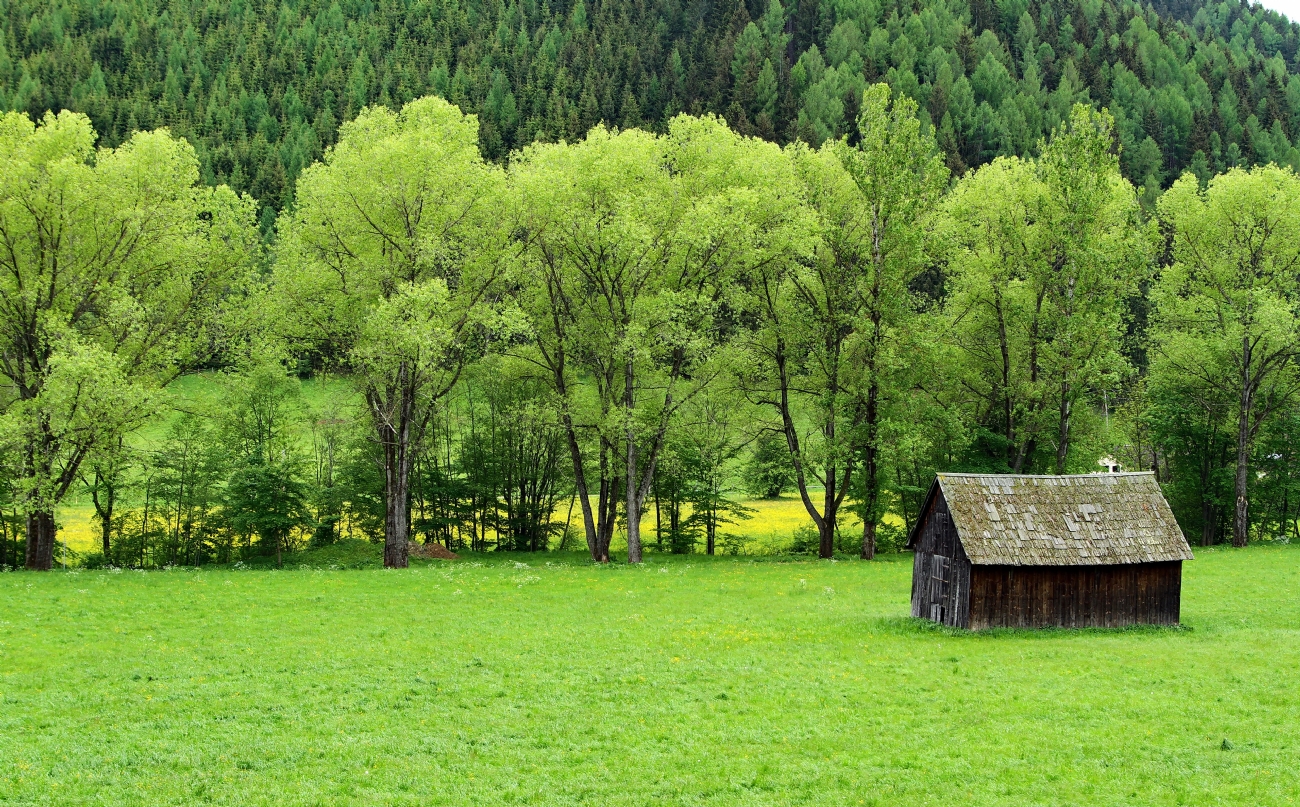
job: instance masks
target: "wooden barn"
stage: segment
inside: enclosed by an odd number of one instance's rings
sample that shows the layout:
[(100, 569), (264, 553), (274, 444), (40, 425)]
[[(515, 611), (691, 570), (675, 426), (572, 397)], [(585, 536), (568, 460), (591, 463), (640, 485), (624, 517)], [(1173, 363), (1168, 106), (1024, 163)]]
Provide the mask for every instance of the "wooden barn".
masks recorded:
[(1180, 621), (1181, 562), (1193, 556), (1152, 473), (1115, 473), (1059, 476), (940, 474), (930, 489), (906, 546), (915, 551), (912, 593), (912, 614), (951, 626), (974, 629), (1005, 627), (1172, 625)]

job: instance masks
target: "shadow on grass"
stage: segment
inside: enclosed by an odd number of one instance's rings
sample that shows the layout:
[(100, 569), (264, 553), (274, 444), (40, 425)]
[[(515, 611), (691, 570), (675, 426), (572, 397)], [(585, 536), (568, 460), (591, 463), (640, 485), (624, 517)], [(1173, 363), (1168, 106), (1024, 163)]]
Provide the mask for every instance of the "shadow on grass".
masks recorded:
[(1189, 625), (1156, 625), (1142, 624), (1117, 627), (1086, 627), (1078, 628), (1056, 627), (1032, 628), (993, 628), (975, 631), (942, 625), (929, 620), (913, 617), (883, 617), (871, 621), (875, 627), (882, 632), (903, 636), (936, 636), (975, 640), (1088, 638), (1114, 636), (1142, 636), (1161, 637), (1190, 634), (1195, 630)]

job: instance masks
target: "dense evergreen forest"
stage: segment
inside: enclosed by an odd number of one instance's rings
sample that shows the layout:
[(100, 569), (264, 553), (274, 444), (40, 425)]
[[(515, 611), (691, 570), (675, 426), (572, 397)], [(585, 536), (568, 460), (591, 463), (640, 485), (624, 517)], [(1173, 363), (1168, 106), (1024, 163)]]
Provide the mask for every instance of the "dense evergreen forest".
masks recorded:
[(1187, 168), (1203, 179), (1237, 165), (1300, 163), (1300, 76), (1296, 76), (1300, 29), (1276, 13), (1243, 3), (1161, 2), (1154, 8), (1124, 0), (914, 0), (806, 0), (723, 3), (683, 0), (640, 2), (429, 0), (236, 0), (229, 2), (82, 0), (3, 0), (0, 4), (0, 108), (31, 113), (68, 109), (88, 114), (105, 146), (117, 146), (135, 131), (167, 127), (196, 147), (204, 181), (249, 193), (259, 201), (262, 231), (268, 235), (276, 212), (290, 203), (298, 175), (336, 140), (339, 125), (370, 103), (396, 107), (425, 94), (437, 94), (478, 116), (482, 153), (494, 161), (533, 141), (579, 140), (594, 124), (663, 131), (675, 113), (717, 113), (737, 131), (785, 143), (799, 138), (814, 145), (852, 131), (865, 86), (879, 80), (915, 100), (956, 176), (999, 155), (1027, 155), (1080, 101), (1107, 107), (1115, 115), (1124, 175), (1144, 190), (1146, 205)]

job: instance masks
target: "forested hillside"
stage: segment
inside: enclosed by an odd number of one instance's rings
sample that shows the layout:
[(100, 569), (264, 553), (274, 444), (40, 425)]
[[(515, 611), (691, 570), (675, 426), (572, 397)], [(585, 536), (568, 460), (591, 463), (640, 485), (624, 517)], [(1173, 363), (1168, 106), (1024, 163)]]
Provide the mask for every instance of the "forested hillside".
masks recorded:
[(1239, 3), (1159, 2), (1167, 16), (1127, 0), (915, 0), (809, 0), (714, 3), (691, 0), (645, 2), (430, 0), (239, 0), (203, 3), (186, 0), (5, 0), (0, 3), (0, 108), (39, 114), (64, 108), (88, 113), (104, 145), (116, 146), (134, 131), (166, 126), (195, 145), (204, 180), (247, 191), (261, 201), (263, 231), (292, 196), (297, 175), (335, 141), (337, 128), (369, 103), (396, 107), (424, 94), (438, 94), (479, 117), (481, 148), (494, 161), (535, 140), (579, 139), (596, 123), (661, 131), (676, 112), (717, 112), (737, 130), (784, 142), (800, 138), (815, 144), (851, 129), (867, 83), (882, 80), (918, 101), (923, 122), (933, 125), (949, 166), (958, 175), (999, 155), (1028, 153), (1080, 100), (1109, 107), (1117, 119), (1124, 175), (1146, 190), (1146, 202), (1189, 167), (1203, 178), (1239, 164), (1300, 162), (1300, 76), (1295, 75), (1300, 29), (1273, 12)]

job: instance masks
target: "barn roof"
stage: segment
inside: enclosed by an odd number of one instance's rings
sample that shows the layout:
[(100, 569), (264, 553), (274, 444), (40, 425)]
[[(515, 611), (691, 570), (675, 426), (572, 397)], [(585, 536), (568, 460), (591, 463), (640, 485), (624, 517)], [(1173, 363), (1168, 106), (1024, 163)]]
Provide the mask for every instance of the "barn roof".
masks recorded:
[[(1191, 551), (1153, 475), (1152, 472), (1046, 476), (975, 474), (939, 474), (921, 511), (927, 513), (937, 492), (942, 492), (966, 554), (976, 565), (1097, 565), (1138, 563), (1192, 559)], [(919, 521), (907, 545), (912, 548), (924, 519)]]

